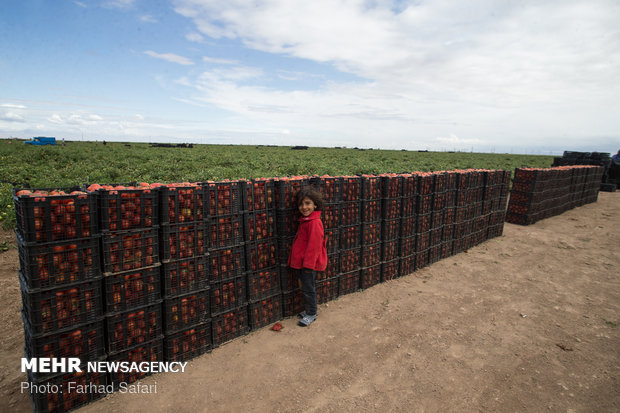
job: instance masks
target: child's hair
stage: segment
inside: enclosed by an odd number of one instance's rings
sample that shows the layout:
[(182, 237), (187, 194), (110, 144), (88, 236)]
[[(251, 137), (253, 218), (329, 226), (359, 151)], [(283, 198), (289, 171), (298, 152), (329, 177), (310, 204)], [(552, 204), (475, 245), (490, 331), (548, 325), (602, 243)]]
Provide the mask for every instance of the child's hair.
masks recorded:
[(303, 187), (297, 194), (297, 206), (301, 205), (304, 198), (309, 198), (313, 201), (316, 206), (315, 210), (322, 211), (324, 202), (322, 194), (319, 191), (312, 187)]

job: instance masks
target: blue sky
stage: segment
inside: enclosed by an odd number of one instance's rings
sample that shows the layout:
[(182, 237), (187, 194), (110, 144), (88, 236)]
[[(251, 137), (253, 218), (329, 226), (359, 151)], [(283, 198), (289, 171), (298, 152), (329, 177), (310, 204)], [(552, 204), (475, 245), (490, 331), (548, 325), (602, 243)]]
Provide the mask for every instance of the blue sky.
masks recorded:
[(554, 153), (570, 150), (617, 152), (620, 141), (620, 0), (433, 0), (224, 0), (22, 0), (3, 2), (0, 18), (0, 137), (56, 136), (65, 139), (333, 146), (397, 149), (461, 150), (485, 152)]

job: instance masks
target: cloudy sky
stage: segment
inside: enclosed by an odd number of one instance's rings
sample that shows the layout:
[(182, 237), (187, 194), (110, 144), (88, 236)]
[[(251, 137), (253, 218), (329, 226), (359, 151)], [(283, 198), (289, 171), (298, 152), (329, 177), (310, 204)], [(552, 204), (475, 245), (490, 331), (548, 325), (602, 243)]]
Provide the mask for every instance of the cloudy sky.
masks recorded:
[(66, 139), (299, 145), (528, 153), (560, 153), (564, 150), (618, 151), (620, 141), (620, 0), (607, 0), (181, 0), (24, 0), (3, 2), (0, 18), (0, 138), (48, 135)]

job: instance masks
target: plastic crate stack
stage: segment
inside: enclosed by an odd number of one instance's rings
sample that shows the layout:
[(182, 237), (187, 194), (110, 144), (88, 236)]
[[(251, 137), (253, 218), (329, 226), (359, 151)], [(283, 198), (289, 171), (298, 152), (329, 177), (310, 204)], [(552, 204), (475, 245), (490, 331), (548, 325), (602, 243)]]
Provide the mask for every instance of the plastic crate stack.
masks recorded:
[[(278, 260), (281, 280), (282, 300), (282, 309), (284, 317), (292, 316), (301, 312), (304, 308), (303, 298), (296, 272), (290, 269), (287, 264), (293, 240), (297, 231), (299, 215), (296, 199), (297, 192), (302, 188), (310, 185), (309, 176), (295, 176), (291, 177), (274, 178), (276, 207), (276, 228)], [(329, 252), (333, 249), (337, 254), (338, 244), (333, 243), (333, 233), (326, 229), (328, 257), (332, 258)], [(318, 276), (325, 277), (324, 273)]]
[(317, 293), (317, 303), (321, 304), (337, 298), (339, 294), (340, 273), (353, 271), (359, 260), (359, 250), (354, 247), (344, 250), (341, 237), (343, 218), (346, 214), (346, 223), (353, 222), (359, 211), (355, 202), (344, 202), (342, 197), (343, 183), (343, 177), (321, 176), (310, 177), (309, 183), (322, 194), (324, 201), (324, 206), (321, 216), (323, 222), (325, 236), (328, 243), (328, 265), (325, 271), (317, 273), (316, 289)]
[[(108, 361), (125, 361), (134, 362), (163, 360), (163, 323), (161, 299), (159, 212), (159, 195), (158, 184), (133, 184), (92, 185), (88, 188), (96, 190), (102, 250), (103, 291), (106, 331), (106, 346), (108, 354)], [(110, 373), (110, 382), (116, 386), (122, 382), (132, 383), (142, 378), (147, 374), (140, 372), (123, 373), (119, 371)]]
[(340, 234), (339, 246), (340, 254), (340, 267), (338, 275), (338, 295), (345, 295), (359, 290), (360, 286), (360, 277), (363, 257), (362, 252), (362, 178), (359, 176), (342, 176), (339, 180), (341, 204), (340, 219), (340, 224), (337, 230)]
[(256, 329), (282, 319), (282, 293), (277, 251), (276, 222), (276, 198), (275, 183), (273, 179), (256, 179), (249, 181), (243, 181), (241, 185), (243, 194), (243, 215), (245, 234), (245, 243), (247, 286), (247, 294), (249, 314), (249, 324), (251, 329)]
[(403, 193), (403, 183), (404, 179), (403, 175), (387, 174), (381, 175), (382, 181), (382, 209), (381, 232), (381, 250), (382, 280), (385, 281), (400, 277), (400, 250), (401, 224)]
[(166, 361), (185, 361), (209, 351), (212, 345), (211, 330), (210, 288), (208, 255), (209, 237), (208, 227), (209, 217), (209, 188), (201, 184), (185, 182), (165, 185), (159, 188), (161, 252), (162, 264), (161, 269), (163, 306), (164, 356)]
[(487, 238), (489, 239), (503, 235), (504, 224), (506, 215), (507, 201), (510, 183), (511, 175), (510, 171), (498, 170), (489, 170), (486, 177), (484, 200), (483, 212), (489, 215)]
[(417, 212), (417, 203), (419, 196), (418, 191), (418, 184), (419, 178), (418, 173), (411, 173), (407, 174), (402, 174), (403, 183), (402, 212), (401, 218), (400, 241), (399, 240), (400, 248), (400, 275), (404, 276), (414, 272), (416, 268), (416, 234)]
[(374, 175), (361, 175), (362, 191), (361, 190), (362, 227), (361, 254), (360, 288), (365, 289), (382, 282), (381, 273), (382, 233), (382, 207), (383, 185), (383, 177)]
[(549, 168), (516, 168), (506, 221), (514, 224), (527, 225), (533, 224), (539, 220), (560, 214), (566, 210), (592, 202), (596, 202), (604, 168), (597, 166), (574, 165)]
[[(22, 296), (25, 345), (24, 352), (26, 358), (45, 357), (78, 357), (84, 365), (89, 361), (104, 360), (106, 356), (103, 311), (101, 299), (102, 277), (99, 261), (100, 257), (99, 235), (97, 229), (97, 211), (95, 194), (81, 191), (79, 187), (75, 188), (27, 190), (14, 189), (13, 195), (17, 223), (16, 232), (20, 265), (19, 278)], [(28, 372), (28, 381), (38, 385), (57, 385), (63, 392), (29, 393), (35, 411), (62, 411), (76, 408), (100, 397), (95, 393), (80, 394), (68, 391), (68, 382), (103, 384), (108, 385), (107, 374), (87, 373), (56, 374)]]
[(248, 314), (246, 264), (246, 253), (244, 243), (243, 204), (242, 185), (240, 181), (205, 182), (209, 197), (209, 219), (208, 230), (210, 246), (209, 254), (210, 288), (210, 300), (212, 331), (212, 346), (216, 347), (232, 339), (247, 333), (249, 329)]

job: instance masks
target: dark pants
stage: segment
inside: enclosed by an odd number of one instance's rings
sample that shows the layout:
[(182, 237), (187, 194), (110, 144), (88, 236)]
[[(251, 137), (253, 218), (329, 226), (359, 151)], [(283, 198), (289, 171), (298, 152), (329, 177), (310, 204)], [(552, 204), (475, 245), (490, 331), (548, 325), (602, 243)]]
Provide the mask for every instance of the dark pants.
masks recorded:
[(316, 281), (316, 271), (308, 269), (299, 269), (298, 272), (298, 277), (301, 283), (301, 287), (304, 298), (305, 311), (309, 315), (317, 315)]

